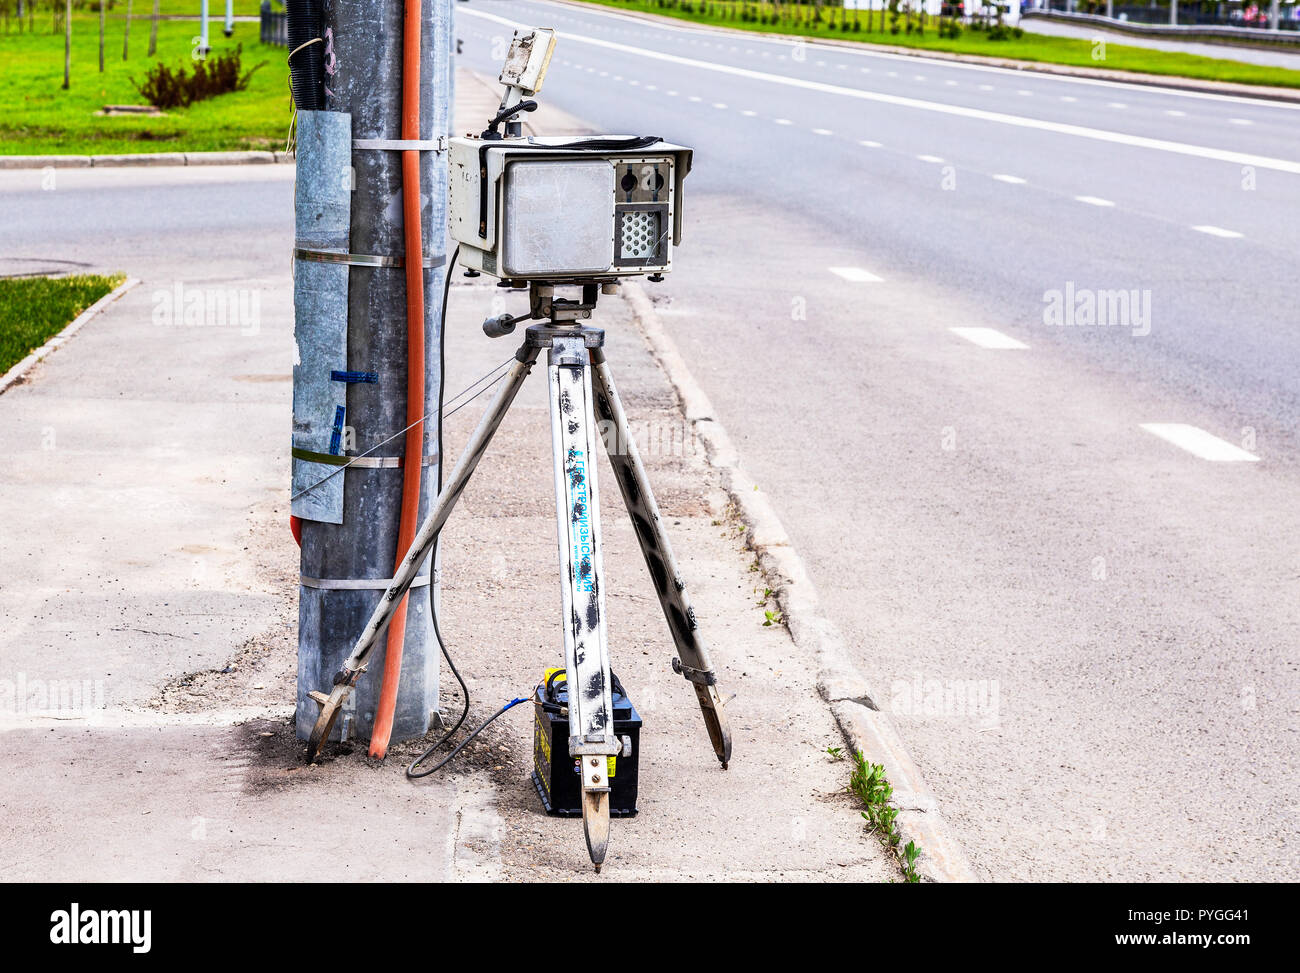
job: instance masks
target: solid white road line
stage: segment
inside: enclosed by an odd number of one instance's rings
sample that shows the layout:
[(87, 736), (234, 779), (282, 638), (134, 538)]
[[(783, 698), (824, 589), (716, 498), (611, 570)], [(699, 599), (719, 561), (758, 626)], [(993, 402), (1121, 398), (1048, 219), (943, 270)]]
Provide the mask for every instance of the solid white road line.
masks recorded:
[(1027, 345), (1008, 335), (989, 327), (950, 327), (950, 331), (982, 348), (1000, 350), (1021, 350), (1028, 349)]
[(1112, 207), (1115, 205), (1112, 201), (1094, 196), (1082, 195), (1074, 197), (1076, 201), (1090, 205), (1101, 207)]
[(1220, 462), (1259, 462), (1259, 457), (1197, 427), (1181, 423), (1141, 423), (1141, 428), (1205, 460)]
[(1231, 239), (1241, 238), (1243, 234), (1238, 232), (1211, 225), (1199, 225), (1191, 227), (1194, 230), (1214, 236)]
[[(1104, 142), (1278, 171), (1300, 174), (1300, 161), (1275, 158), (1057, 122), (847, 87), (800, 78), (790, 77), (665, 53), (576, 34), (560, 33), (561, 38), (645, 58), (697, 68), (723, 74), (884, 104), (915, 109)], [(518, 21), (466, 8), (458, 12), (512, 26), (519, 26)]]
[(883, 282), (882, 278), (862, 268), (851, 267), (829, 267), (828, 271), (850, 282), (859, 283), (872, 283)]
[[(1272, 109), (1300, 110), (1300, 103), (1269, 101), (1250, 96), (1228, 95), (1198, 91), (1155, 87), (1161, 96), (1230, 102)], [(583, 13), (606, 19), (619, 19), (634, 24), (639, 33), (651, 28), (679, 34), (706, 33), (716, 36), (727, 28), (698, 27), (664, 21), (651, 22), (611, 10), (593, 8)], [(860, 50), (823, 45), (815, 41), (800, 39), (800, 43), (810, 51), (831, 53), (838, 56), (934, 63), (939, 60), (924, 53), (889, 53), (877, 50)], [(1085, 85), (1115, 88), (1151, 93), (1153, 85), (1093, 78), (1043, 74), (1040, 80), (1050, 83)], [(1025, 70), (943, 60), (936, 65), (945, 69), (1008, 75), (1023, 79)], [(523, 22), (466, 9), (461, 12), (497, 20), (512, 26), (524, 26)], [(789, 49), (789, 40), (757, 38), (757, 42)], [(630, 32), (615, 29), (620, 33)]]

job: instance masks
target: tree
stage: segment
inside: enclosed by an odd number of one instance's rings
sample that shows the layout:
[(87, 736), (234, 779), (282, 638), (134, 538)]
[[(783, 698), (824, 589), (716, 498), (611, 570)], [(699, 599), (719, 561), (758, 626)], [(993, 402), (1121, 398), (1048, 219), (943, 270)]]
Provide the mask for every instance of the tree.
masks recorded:
[(72, 0), (65, 0), (64, 23), (65, 51), (65, 72), (63, 89), (68, 90), (70, 86), (71, 42), (71, 18)]

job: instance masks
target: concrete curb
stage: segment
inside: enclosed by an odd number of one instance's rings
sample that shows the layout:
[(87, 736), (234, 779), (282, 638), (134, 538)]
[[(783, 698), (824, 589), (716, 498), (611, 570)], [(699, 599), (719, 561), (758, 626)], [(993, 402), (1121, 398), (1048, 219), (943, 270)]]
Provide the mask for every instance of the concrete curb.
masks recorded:
[(294, 163), (294, 153), (274, 151), (229, 151), (227, 152), (156, 153), (94, 155), (18, 155), (0, 156), (0, 170), (13, 169), (66, 168), (111, 168), (145, 166), (201, 166)]
[(22, 381), (30, 370), (48, 355), (70, 339), (90, 320), (139, 283), (137, 278), (128, 278), (85, 310), (59, 332), (12, 367), (0, 379), (0, 394)]
[(550, 0), (555, 3), (588, 10), (603, 9), (619, 16), (645, 20), (659, 25), (720, 34), (732, 37), (743, 36), (816, 46), (837, 47), (870, 54), (874, 53), (908, 57), (918, 60), (947, 61), (1016, 71), (1140, 85), (1184, 91), (1300, 103), (1300, 89), (1293, 89), (1163, 75), (1018, 60), (1009, 58), (926, 50), (892, 45), (727, 28), (694, 23), (685, 19), (617, 9), (601, 3), (578, 0)]
[(819, 691), (829, 706), (849, 746), (882, 765), (893, 788), (902, 846), (913, 840), (922, 852), (916, 867), (924, 882), (973, 882), (980, 881), (932, 797), (893, 722), (878, 709), (870, 686), (854, 665), (841, 632), (821, 611), (819, 599), (802, 561), (767, 497), (740, 465), (739, 457), (724, 427), (716, 420), (710, 400), (695, 380), (672, 339), (666, 334), (647, 294), (639, 284), (626, 280), (621, 287), (641, 333), (678, 395), (684, 415), (705, 445), (709, 464), (721, 473), (726, 491), (748, 526), (748, 543), (775, 593), (794, 643), (817, 661)]

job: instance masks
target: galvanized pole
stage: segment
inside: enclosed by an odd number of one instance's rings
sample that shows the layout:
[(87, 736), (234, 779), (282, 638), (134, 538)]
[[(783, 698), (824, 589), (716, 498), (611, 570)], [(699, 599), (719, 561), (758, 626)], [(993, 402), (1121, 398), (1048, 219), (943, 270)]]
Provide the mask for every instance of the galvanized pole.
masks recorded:
[[(404, 456), (402, 432), (406, 426), (406, 290), (403, 266), (351, 266), (348, 273), (347, 363), (350, 371), (374, 373), (376, 380), (346, 386), (347, 452), (425, 464), (419, 515), (423, 519), (437, 493), (438, 467), (436, 413), (440, 390), (439, 314), (446, 269), (446, 159), (442, 152), (423, 151), (420, 168), (423, 231), (426, 371), (422, 456)], [(371, 140), (352, 152), (350, 253), (401, 258), (404, 252), (401, 152), (373, 141), (401, 139), (403, 7), (393, 0), (342, 0), (325, 5), (323, 18), (325, 109), (351, 114), (353, 140)], [(344, 471), (342, 524), (303, 520), (301, 534), (301, 571), (306, 578), (373, 582), (378, 587), (350, 588), (300, 586), (297, 730), (306, 739), (319, 711), (306, 693), (330, 689), (332, 677), (351, 651), (394, 571), (404, 472), (398, 466), (352, 467)], [(428, 602), (438, 594), (437, 581), (409, 591), (399, 690), (391, 740), (397, 742), (425, 735), (437, 711), (439, 660)], [(452, 0), (422, 0), (420, 139), (435, 140), (449, 133), (452, 101)], [(332, 735), (367, 741), (374, 721), (387, 650), (379, 645)]]
[(210, 51), (209, 40), (209, 0), (201, 0), (201, 11), (200, 40), (198, 52), (199, 57), (205, 58)]
[(230, 38), (234, 34), (233, 5), (233, 0), (226, 0), (224, 25), (223, 32), (225, 37)]

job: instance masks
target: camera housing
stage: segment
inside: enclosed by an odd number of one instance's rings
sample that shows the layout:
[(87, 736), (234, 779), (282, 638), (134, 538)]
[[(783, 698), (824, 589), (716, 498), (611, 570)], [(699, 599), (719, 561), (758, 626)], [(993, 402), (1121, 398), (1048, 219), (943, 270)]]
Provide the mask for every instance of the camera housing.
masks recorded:
[(673, 247), (680, 242), (682, 222), (682, 183), (691, 166), (692, 149), (657, 139), (626, 136), (592, 136), (588, 137), (452, 138), (449, 145), (449, 231), (461, 248), (461, 261), (465, 266), (505, 280), (592, 281), (670, 271)]

